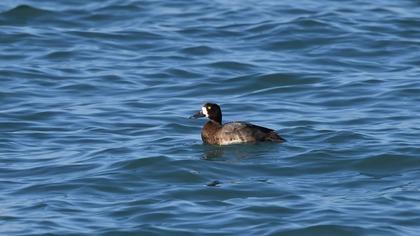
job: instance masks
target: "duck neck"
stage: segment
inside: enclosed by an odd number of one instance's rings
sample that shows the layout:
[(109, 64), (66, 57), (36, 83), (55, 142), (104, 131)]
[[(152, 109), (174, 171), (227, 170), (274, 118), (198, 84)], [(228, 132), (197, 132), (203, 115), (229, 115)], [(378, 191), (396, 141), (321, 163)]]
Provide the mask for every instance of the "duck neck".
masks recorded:
[(212, 121), (221, 125), (222, 125), (222, 114), (220, 110), (221, 109), (215, 111), (215, 112), (210, 114), (208, 118)]
[(214, 119), (210, 119), (210, 121), (219, 125), (222, 125), (222, 119), (220, 118), (216, 118)]

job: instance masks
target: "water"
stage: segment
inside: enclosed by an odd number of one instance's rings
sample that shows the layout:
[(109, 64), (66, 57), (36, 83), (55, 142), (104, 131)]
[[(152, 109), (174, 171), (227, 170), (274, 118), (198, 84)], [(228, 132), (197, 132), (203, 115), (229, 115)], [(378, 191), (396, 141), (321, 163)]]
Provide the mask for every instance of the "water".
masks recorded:
[[(136, 1), (109, 0), (103, 1), (7, 1), (0, 2), (0, 235), (341, 235), (420, 235), (420, 135), (420, 68), (420, 5), (418, 1), (261, 1)], [(278, 130), (289, 141), (284, 144), (237, 145), (217, 147), (203, 145), (200, 139), (200, 130), (205, 121), (186, 119), (208, 101), (221, 103), (225, 121), (244, 120)]]

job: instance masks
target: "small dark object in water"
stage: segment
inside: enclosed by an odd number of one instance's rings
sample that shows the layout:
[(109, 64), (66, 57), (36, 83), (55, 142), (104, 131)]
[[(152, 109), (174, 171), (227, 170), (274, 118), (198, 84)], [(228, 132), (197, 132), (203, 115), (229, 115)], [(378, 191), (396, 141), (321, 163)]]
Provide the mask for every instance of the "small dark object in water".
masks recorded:
[(207, 184), (207, 186), (212, 187), (216, 187), (221, 184), (221, 182), (217, 180), (215, 180)]

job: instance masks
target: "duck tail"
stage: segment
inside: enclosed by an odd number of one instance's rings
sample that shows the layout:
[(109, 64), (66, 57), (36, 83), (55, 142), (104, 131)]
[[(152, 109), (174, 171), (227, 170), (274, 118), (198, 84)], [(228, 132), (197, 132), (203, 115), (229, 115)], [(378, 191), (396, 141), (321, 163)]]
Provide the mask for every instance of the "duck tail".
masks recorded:
[(267, 141), (282, 143), (287, 141), (274, 131), (270, 131), (272, 132), (269, 132), (266, 138)]

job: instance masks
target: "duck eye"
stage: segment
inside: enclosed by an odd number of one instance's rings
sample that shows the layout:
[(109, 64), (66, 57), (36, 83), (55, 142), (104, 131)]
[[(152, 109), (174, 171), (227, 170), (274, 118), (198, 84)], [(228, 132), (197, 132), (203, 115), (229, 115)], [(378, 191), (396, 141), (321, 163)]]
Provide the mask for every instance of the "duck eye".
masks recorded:
[(211, 106), (208, 106), (207, 109), (210, 110), (211, 110)]

